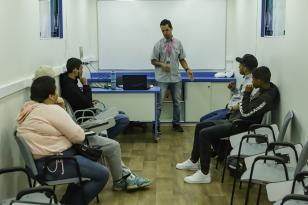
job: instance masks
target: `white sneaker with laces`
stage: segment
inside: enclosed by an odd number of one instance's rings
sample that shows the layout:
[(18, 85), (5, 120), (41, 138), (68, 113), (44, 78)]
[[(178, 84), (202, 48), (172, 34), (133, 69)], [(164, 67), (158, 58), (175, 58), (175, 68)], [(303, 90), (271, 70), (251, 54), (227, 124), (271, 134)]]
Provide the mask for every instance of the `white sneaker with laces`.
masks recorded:
[(193, 171), (198, 170), (200, 165), (199, 166), (199, 161), (195, 163), (194, 163), (189, 159), (181, 163), (177, 163), (176, 166), (177, 169), (184, 170), (189, 170)]
[(211, 177), (209, 172), (207, 175), (203, 174), (201, 170), (196, 171), (193, 175), (185, 177), (184, 180), (187, 183), (211, 183)]

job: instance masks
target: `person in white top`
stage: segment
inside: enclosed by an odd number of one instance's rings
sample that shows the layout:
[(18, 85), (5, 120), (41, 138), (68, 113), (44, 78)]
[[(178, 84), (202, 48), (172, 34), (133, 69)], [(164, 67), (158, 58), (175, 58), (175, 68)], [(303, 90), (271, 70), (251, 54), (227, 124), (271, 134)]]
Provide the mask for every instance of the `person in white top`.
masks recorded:
[[(231, 93), (231, 97), (228, 103), (225, 108), (217, 110), (216, 110), (205, 115), (200, 118), (200, 122), (202, 122), (214, 120), (222, 120), (226, 119), (229, 115), (238, 111), (239, 107), (239, 103), (241, 102), (246, 85), (248, 85), (252, 83), (252, 71), (258, 66), (258, 62), (256, 58), (256, 57), (251, 54), (245, 54), (242, 58), (238, 57), (236, 59), (237, 62), (239, 62), (239, 73), (244, 76), (243, 77), (244, 79), (238, 88), (237, 88), (235, 83), (231, 81), (228, 85), (229, 90), (230, 88)], [(255, 93), (257, 89), (255, 89), (253, 93)]]

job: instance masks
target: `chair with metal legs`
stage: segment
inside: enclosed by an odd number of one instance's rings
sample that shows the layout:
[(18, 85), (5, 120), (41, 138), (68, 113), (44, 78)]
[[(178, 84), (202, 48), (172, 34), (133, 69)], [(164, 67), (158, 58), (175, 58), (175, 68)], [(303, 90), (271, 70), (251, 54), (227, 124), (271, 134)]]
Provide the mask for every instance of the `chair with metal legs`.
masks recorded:
[[(308, 173), (307, 171), (303, 171), (295, 175), (293, 180), (286, 181), (267, 184), (266, 187), (267, 194), (268, 198), (269, 201), (274, 202), (275, 202), (274, 205), (279, 205), (283, 203), (287, 204), (291, 204), (291, 201), (302, 201), (302, 196), (303, 196), (307, 197), (308, 191), (307, 181), (308, 177)], [(307, 201), (306, 204), (308, 204)]]
[(304, 169), (302, 168), (307, 168), (308, 150), (308, 143), (306, 143), (303, 149), (301, 144), (294, 145), (290, 143), (280, 142), (281, 143), (275, 142), (269, 145), (264, 155), (260, 154), (255, 156), (245, 158), (245, 163), (247, 166), (247, 171), (241, 176), (241, 180), (248, 182), (248, 185), (246, 194), (245, 205), (249, 204), (248, 203), (250, 190), (252, 183), (259, 184), (259, 189), (257, 203), (258, 205), (260, 197), (262, 185), (275, 182), (286, 181), (291, 180), (299, 173)]
[[(235, 173), (230, 203), (232, 205), (234, 197), (236, 184), (236, 176), (238, 175), (239, 167), (240, 160), (246, 157), (256, 155), (265, 152), (267, 148), (269, 143), (276, 142), (283, 142), (287, 128), (288, 128), (294, 116), (293, 111), (289, 111), (285, 116), (285, 117), (281, 128), (279, 132), (277, 125), (274, 124), (270, 125), (252, 125), (250, 128), (249, 133), (253, 133), (255, 134), (246, 135), (242, 137), (240, 143), (233, 148), (228, 158), (234, 157), (236, 158)], [(233, 140), (231, 136), (230, 141)], [(277, 140), (275, 139), (278, 135)], [(258, 128), (260, 130), (257, 132)], [(241, 189), (241, 182), (240, 187)]]
[(22, 167), (12, 167), (8, 168), (4, 168), (0, 169), (0, 175), (6, 174), (19, 173), (23, 173), (27, 178), (28, 184), (28, 188), (24, 188), (18, 191), (18, 192), (15, 198), (6, 199), (4, 200), (0, 200), (0, 204), (4, 205), (15, 204), (21, 201), (22, 200), (24, 204), (27, 203), (50, 204), (56, 204), (58, 203), (57, 198), (55, 194), (52, 189), (49, 188), (44, 186), (37, 187), (33, 187), (32, 184), (31, 178), (26, 169)]
[[(82, 191), (83, 189), (83, 184), (82, 182), (91, 180), (88, 178), (81, 177), (81, 174), (79, 165), (77, 161), (74, 157), (58, 156), (52, 156), (45, 164), (46, 170), (45, 168), (45, 172), (42, 177), (39, 174), (34, 161), (33, 156), (28, 145), (23, 138), (24, 137), (16, 136), (15, 135), (15, 139), (17, 143), (25, 162), (25, 168), (29, 174), (29, 175), (34, 181), (34, 185), (38, 182), (42, 185), (53, 186), (55, 190), (56, 185), (69, 184), (73, 183), (79, 185)], [(51, 163), (55, 161), (55, 160), (72, 161), (75, 165), (77, 176), (75, 177), (65, 179), (61, 179), (47, 180), (46, 178), (47, 170), (47, 166)], [(85, 199), (83, 195), (83, 198), (82, 196), (85, 205)], [(97, 202), (99, 202), (99, 199), (97, 195)], [(80, 192), (84, 195), (84, 191)]]
[[(239, 147), (238, 145), (243, 137), (250, 134), (261, 134), (266, 135), (269, 139), (271, 141), (275, 141), (275, 135), (276, 137), (278, 132), (278, 128), (276, 124), (271, 125), (265, 124), (269, 122), (270, 122), (271, 116), (271, 111), (268, 111), (268, 112), (264, 114), (261, 124), (254, 124), (249, 127), (248, 131), (237, 134), (226, 138), (222, 138), (219, 142), (224, 142), (229, 141), (228, 145), (231, 145), (231, 149), (232, 148), (230, 152), (226, 151), (225, 150), (224, 165), (221, 179), (221, 183), (225, 182), (224, 181), (225, 172), (227, 164), (227, 157), (233, 157), (237, 156)], [(247, 156), (253, 155), (250, 153), (259, 153), (259, 151), (253, 151), (259, 148), (256, 144), (255, 147), (247, 147), (246, 151), (247, 153), (248, 151)], [(250, 139), (249, 142), (256, 142), (252, 140), (254, 139)], [(265, 149), (266, 148), (263, 148), (263, 153)], [(244, 142), (244, 147), (246, 147), (245, 144)], [(216, 168), (217, 166), (219, 164), (216, 164)], [(248, 144), (248, 138), (246, 141), (247, 141)], [(237, 142), (238, 140), (239, 138), (239, 142)], [(237, 143), (233, 142), (236, 141)], [(228, 149), (223, 149), (226, 150)]]

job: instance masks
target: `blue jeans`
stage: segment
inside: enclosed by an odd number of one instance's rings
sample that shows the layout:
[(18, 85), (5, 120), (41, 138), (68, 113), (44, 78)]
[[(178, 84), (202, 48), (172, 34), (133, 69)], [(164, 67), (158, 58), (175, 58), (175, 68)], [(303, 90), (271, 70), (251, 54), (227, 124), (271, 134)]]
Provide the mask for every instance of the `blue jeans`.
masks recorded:
[(180, 104), (182, 89), (182, 82), (180, 81), (178, 82), (173, 83), (163, 82), (158, 82), (158, 84), (157, 84), (160, 88), (160, 92), (158, 96), (158, 103), (157, 107), (158, 111), (158, 119), (160, 119), (164, 98), (167, 91), (169, 89), (171, 93), (173, 102), (173, 119), (172, 123), (175, 124), (179, 124), (180, 122)]
[[(109, 173), (107, 169), (103, 166), (96, 162), (90, 160), (84, 157), (79, 155), (75, 155), (76, 153), (73, 148), (71, 148), (63, 152), (63, 156), (74, 156), (77, 161), (79, 165), (82, 177), (89, 178), (90, 180), (83, 183), (83, 190), (79, 186), (75, 184), (70, 184), (67, 188), (66, 192), (63, 197), (61, 201), (70, 204), (79, 205), (83, 205), (82, 192), (83, 192), (86, 204), (89, 204), (93, 198), (95, 198), (105, 186), (107, 182), (109, 177)], [(47, 180), (55, 180), (77, 177), (75, 163), (71, 161), (63, 161), (64, 169), (62, 170), (61, 164), (53, 162), (48, 166), (50, 170), (55, 172), (51, 174), (48, 170), (48, 175), (46, 176)], [(43, 172), (43, 167), (48, 157), (46, 157), (35, 161), (40, 176), (42, 176)]]
[(116, 125), (112, 127), (107, 130), (108, 134), (108, 138), (109, 138), (113, 139), (114, 138), (122, 132), (123, 132), (126, 127), (127, 127), (129, 123), (129, 119), (127, 115), (120, 112), (119, 114), (114, 117)]
[(205, 115), (200, 118), (200, 122), (208, 121), (217, 120), (222, 120), (226, 119), (227, 114), (229, 113), (229, 109), (220, 109), (209, 113)]

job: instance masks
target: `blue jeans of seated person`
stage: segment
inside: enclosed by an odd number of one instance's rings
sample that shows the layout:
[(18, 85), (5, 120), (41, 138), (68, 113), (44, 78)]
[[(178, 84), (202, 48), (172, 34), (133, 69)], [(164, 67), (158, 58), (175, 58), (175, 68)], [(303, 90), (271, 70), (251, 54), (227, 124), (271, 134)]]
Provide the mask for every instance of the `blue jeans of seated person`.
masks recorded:
[[(82, 177), (91, 179), (89, 181), (83, 182), (83, 191), (79, 186), (75, 184), (70, 184), (67, 188), (66, 192), (63, 197), (61, 201), (65, 204), (83, 205), (82, 193), (84, 196), (86, 204), (88, 204), (97, 196), (107, 183), (109, 177), (109, 173), (107, 169), (103, 166), (96, 162), (90, 160), (82, 156), (76, 154), (73, 148), (71, 148), (63, 152), (63, 156), (74, 156), (77, 161), (79, 165)], [(61, 164), (53, 162), (48, 166), (50, 170), (55, 172), (51, 174), (48, 171), (47, 180), (52, 180), (65, 179), (70, 178), (77, 177), (76, 166), (74, 162), (65, 160), (63, 163), (64, 167), (63, 172)], [(39, 174), (42, 175), (43, 173), (43, 167), (48, 157), (46, 157), (35, 161)]]
[(173, 119), (172, 123), (175, 125), (180, 123), (180, 105), (182, 89), (182, 82), (180, 81), (178, 82), (158, 82), (158, 84), (157, 84), (160, 88), (160, 92), (158, 95), (158, 101), (157, 105), (158, 113), (158, 119), (160, 119), (163, 103), (166, 93), (168, 89), (170, 90), (173, 102)]
[(200, 118), (200, 122), (208, 121), (217, 120), (222, 120), (226, 119), (227, 114), (229, 113), (229, 109), (220, 109), (209, 113), (205, 115)]
[(107, 129), (108, 137), (109, 138), (113, 139), (125, 130), (129, 123), (129, 119), (127, 115), (122, 112), (119, 112), (119, 114), (115, 116), (115, 126), (111, 127), (112, 128)]

